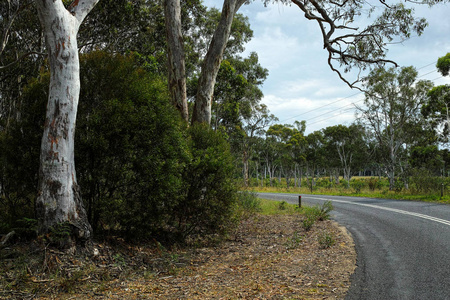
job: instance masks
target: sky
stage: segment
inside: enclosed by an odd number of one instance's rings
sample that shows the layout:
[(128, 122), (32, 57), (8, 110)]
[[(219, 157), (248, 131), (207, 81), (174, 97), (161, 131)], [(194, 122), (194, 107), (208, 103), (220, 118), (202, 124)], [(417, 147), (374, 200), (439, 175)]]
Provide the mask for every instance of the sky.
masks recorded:
[[(296, 5), (288, 6), (277, 3), (264, 6), (262, 1), (251, 1), (250, 4), (242, 6), (238, 12), (248, 17), (254, 38), (245, 46), (244, 57), (255, 51), (258, 55), (260, 64), (269, 70), (269, 75), (262, 87), (264, 95), (262, 101), (279, 120), (277, 123), (290, 124), (302, 120), (306, 120), (306, 134), (331, 126), (341, 124), (349, 126), (355, 119), (355, 105), (363, 105), (364, 94), (349, 87), (329, 67), (327, 63), (328, 52), (324, 50), (320, 30), (316, 22), (307, 20), (301, 10)], [(418, 79), (432, 80), (435, 85), (450, 84), (450, 78), (441, 76), (436, 70), (436, 60), (450, 51), (450, 4), (440, 4), (430, 8), (424, 5), (414, 5), (416, 17), (426, 17), (429, 24), (421, 36), (414, 35), (407, 41), (390, 45), (387, 58), (396, 62), (401, 66), (414, 66), (418, 72)], [(206, 6), (221, 9), (224, 0), (203, 0)], [(369, 3), (380, 3), (374, 0)]]

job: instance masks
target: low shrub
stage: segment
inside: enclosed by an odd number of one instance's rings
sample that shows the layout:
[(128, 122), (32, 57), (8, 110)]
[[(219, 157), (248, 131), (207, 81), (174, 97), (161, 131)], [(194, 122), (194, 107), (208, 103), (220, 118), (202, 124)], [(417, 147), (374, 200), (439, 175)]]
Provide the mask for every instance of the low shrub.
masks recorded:
[(324, 231), (319, 234), (318, 239), (319, 246), (321, 249), (325, 249), (329, 248), (335, 244), (335, 241), (333, 236), (332, 233), (331, 233), (327, 231)]
[(315, 223), (316, 219), (314, 216), (307, 216), (302, 222), (302, 227), (306, 230), (304, 231), (309, 231)]
[(237, 201), (238, 208), (239, 208), (246, 214), (253, 214), (257, 212), (261, 211), (261, 202), (258, 198), (257, 194), (255, 192), (247, 191), (243, 191), (238, 194)]
[(333, 206), (331, 201), (326, 201), (321, 205), (317, 205), (310, 207), (305, 207), (303, 208), (303, 212), (307, 219), (308, 218), (312, 218), (317, 221), (321, 221), (328, 220), (330, 217), (330, 213), (333, 209)]
[(283, 201), (279, 203), (278, 208), (280, 210), (286, 210), (287, 208), (287, 202), (285, 201)]
[(353, 180), (351, 180), (350, 185), (355, 191), (355, 193), (359, 194), (365, 186), (365, 182), (361, 180), (355, 179)]
[(301, 243), (303, 239), (303, 237), (304, 236), (300, 235), (297, 231), (293, 233), (292, 237), (288, 238), (287, 242), (286, 243), (286, 248), (289, 249), (294, 249), (298, 248)]

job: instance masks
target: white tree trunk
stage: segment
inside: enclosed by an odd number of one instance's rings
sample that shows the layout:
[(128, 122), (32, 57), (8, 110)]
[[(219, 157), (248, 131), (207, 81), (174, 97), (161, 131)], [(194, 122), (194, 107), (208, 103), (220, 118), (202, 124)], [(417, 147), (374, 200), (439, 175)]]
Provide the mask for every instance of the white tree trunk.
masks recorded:
[(249, 186), (249, 164), (248, 166), (249, 156), (247, 150), (244, 150), (243, 155), (243, 172), (244, 186), (247, 187)]
[(213, 36), (207, 53), (202, 64), (195, 104), (193, 114), (192, 123), (205, 123), (210, 124), (211, 120), (211, 116), (212, 98), (216, 79), (220, 66), (225, 48), (229, 38), (231, 30), (231, 26), (235, 15), (244, 2), (246, 0), (224, 0), (221, 16), (221, 18)]
[(50, 227), (59, 223), (68, 222), (72, 225), (76, 237), (87, 239), (91, 237), (91, 229), (82, 202), (76, 177), (74, 158), (74, 140), (76, 116), (80, 90), (79, 61), (77, 43), (77, 34), (80, 24), (98, 1), (94, 0), (74, 1), (67, 10), (61, 0), (35, 0), (41, 24), (45, 35), (51, 74), (44, 132), (41, 145), (40, 162), (39, 193), (36, 202), (36, 213), (39, 220), (40, 232), (46, 232)]
[(173, 104), (180, 113), (183, 119), (187, 122), (189, 118), (187, 101), (185, 69), (185, 57), (182, 33), (181, 28), (181, 11), (180, 0), (165, 0), (164, 5), (166, 32), (168, 55), (168, 82)]

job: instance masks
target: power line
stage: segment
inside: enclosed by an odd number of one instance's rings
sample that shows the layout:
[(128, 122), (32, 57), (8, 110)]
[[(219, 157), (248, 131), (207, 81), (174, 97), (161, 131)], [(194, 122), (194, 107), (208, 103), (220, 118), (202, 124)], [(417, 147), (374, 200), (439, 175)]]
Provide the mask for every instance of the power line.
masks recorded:
[[(346, 99), (351, 98), (362, 93), (363, 92), (358, 92), (356, 93), (348, 96), (337, 100), (322, 106), (313, 109), (292, 117), (287, 118), (280, 122), (282, 123), (286, 122), (286, 121), (309, 113), (329, 106), (333, 104), (337, 103)], [(334, 112), (342, 109), (347, 106), (353, 105), (356, 103), (363, 101), (365, 99), (361, 99), (351, 103), (338, 108), (327, 112), (309, 119), (306, 119), (307, 123), (310, 120), (316, 119), (320, 117)], [(314, 122), (307, 125), (312, 125), (321, 122), (338, 116), (344, 114), (342, 113), (325, 119)], [(435, 62), (433, 62), (428, 64), (417, 69), (415, 70), (420, 70), (435, 64)], [(418, 78), (420, 78), (430, 74), (438, 71), (434, 70), (429, 72), (428, 72), (417, 77)], [(432, 81), (434, 81), (443, 77), (444, 76), (441, 76), (431, 80)]]
[[(319, 120), (312, 123), (308, 123), (308, 120), (312, 120), (328, 114), (342, 109), (347, 106), (353, 105), (356, 103), (363, 101), (365, 99), (361, 99), (357, 101), (356, 101), (336, 109), (329, 111), (318, 116), (305, 120), (309, 126), (325, 121), (339, 116), (344, 114), (345, 112), (340, 113), (329, 117), (324, 119)], [(434, 81), (442, 78), (445, 76), (440, 76), (430, 80), (430, 81)], [(426, 75), (425, 73), (422, 77), (429, 74), (428, 72)], [(351, 109), (347, 109), (347, 111), (349, 110)]]
[(341, 101), (355, 96), (363, 92), (358, 92), (354, 94), (343, 98), (341, 98), (335, 101), (319, 107), (313, 109), (302, 113), (298, 115), (288, 118), (282, 121), (282, 123), (286, 121), (291, 119), (296, 118), (305, 114), (307, 114), (316, 110), (326, 107), (330, 105)]
[[(344, 98), (340, 98), (337, 100), (330, 103), (328, 103), (324, 105), (310, 110), (294, 116), (287, 118), (280, 122), (283, 123), (287, 121), (298, 117), (312, 112), (322, 108), (324, 108), (336, 103), (337, 103), (346, 99), (351, 98), (362, 93), (361, 91), (360, 91), (356, 93), (345, 97)], [(420, 70), (435, 64), (437, 62), (432, 62), (428, 64), (417, 69), (415, 70)], [(432, 71), (417, 77), (418, 78), (420, 78), (437, 71), (435, 70)]]

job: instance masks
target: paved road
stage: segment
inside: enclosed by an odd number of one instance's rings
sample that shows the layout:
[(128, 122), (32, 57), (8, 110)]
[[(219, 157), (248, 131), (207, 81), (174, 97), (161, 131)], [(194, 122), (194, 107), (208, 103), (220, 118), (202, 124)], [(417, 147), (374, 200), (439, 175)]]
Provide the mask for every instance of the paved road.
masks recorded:
[[(346, 299), (378, 299), (382, 300), (399, 299), (425, 299), (429, 300), (450, 299), (450, 205), (446, 205), (418, 202), (368, 198), (312, 195), (302, 195), (302, 203), (309, 205), (320, 204), (327, 200), (331, 200), (335, 209), (332, 214), (333, 219), (346, 227), (351, 233), (355, 241), (357, 253), (357, 266), (348, 295)], [(259, 197), (293, 203), (298, 203), (298, 195), (284, 194), (260, 193)]]

